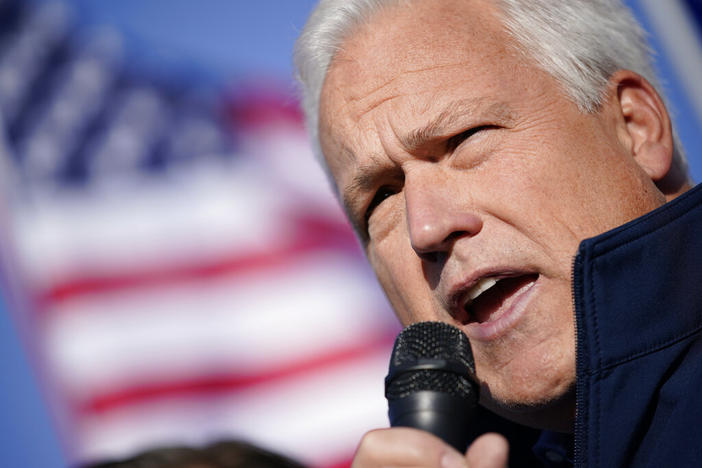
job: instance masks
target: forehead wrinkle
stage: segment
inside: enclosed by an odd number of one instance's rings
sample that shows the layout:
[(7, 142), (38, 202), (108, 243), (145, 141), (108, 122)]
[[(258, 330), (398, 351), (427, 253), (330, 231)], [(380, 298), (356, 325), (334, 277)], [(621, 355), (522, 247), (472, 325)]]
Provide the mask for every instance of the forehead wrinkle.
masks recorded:
[[(334, 75), (339, 75), (338, 69), (344, 68), (346, 72), (338, 77), (335, 81), (334, 87), (342, 98), (344, 102), (342, 108), (350, 106), (371, 98), (375, 94), (381, 91), (397, 80), (398, 76), (394, 76), (384, 81), (373, 88), (354, 94), (349, 94), (348, 91), (350, 85), (357, 81), (364, 68), (363, 63), (351, 53), (342, 48), (333, 58), (329, 66), (324, 85), (328, 86), (329, 76)], [(391, 98), (386, 97), (379, 102), (372, 102), (364, 108), (353, 114), (356, 120), (365, 114)]]
[[(462, 65), (461, 63), (446, 63), (448, 64), (436, 65), (404, 70), (398, 73), (376, 86), (356, 96), (349, 96), (345, 99), (349, 104), (357, 102), (360, 103), (365, 100), (372, 101), (357, 111), (356, 119), (360, 119), (362, 116), (375, 109), (384, 103), (398, 97), (402, 97), (407, 95), (406, 93), (396, 92), (392, 92), (376, 101), (373, 101), (373, 96), (383, 91), (401, 79), (405, 79), (409, 76), (430, 71), (453, 68)], [(360, 66), (360, 60), (345, 59), (349, 62), (353, 61)]]
[[(456, 67), (462, 65), (462, 63), (452, 63), (454, 62), (440, 65), (433, 65), (424, 67), (407, 69), (403, 70), (376, 87), (369, 90), (365, 93), (368, 97), (380, 91), (394, 82), (406, 75), (411, 75), (424, 72)], [(408, 58), (403, 57), (402, 65), (404, 65)], [(393, 68), (400, 64), (395, 64), (391, 67)], [(360, 61), (356, 61), (359, 65), (360, 65)]]

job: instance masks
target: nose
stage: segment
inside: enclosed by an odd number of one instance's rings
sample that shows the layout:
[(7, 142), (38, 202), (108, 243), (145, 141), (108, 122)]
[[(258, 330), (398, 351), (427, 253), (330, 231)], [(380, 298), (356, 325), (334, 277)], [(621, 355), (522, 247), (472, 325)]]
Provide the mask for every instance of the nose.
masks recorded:
[(482, 228), (483, 223), (481, 218), (470, 206), (470, 197), (466, 187), (462, 187), (437, 168), (430, 169), (423, 171), (416, 171), (411, 176), (407, 173), (404, 187), (408, 229), (412, 248), (425, 261), (436, 262), (442, 253), (448, 253), (459, 238), (476, 235)]

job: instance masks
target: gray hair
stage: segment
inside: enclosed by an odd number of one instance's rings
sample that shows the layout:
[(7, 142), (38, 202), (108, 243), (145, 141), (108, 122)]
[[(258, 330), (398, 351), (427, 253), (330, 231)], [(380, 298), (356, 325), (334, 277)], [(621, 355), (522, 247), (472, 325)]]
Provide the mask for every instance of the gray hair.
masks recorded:
[[(651, 52), (642, 29), (629, 9), (618, 0), (495, 0), (504, 13), (503, 22), (507, 32), (515, 39), (518, 47), (561, 84), (566, 95), (572, 99), (583, 112), (594, 112), (600, 107), (611, 75), (621, 69), (631, 70), (646, 78), (655, 88), (660, 89), (651, 61)], [(310, 17), (295, 45), (294, 60), (302, 93), (302, 104), (315, 152), (321, 157), (318, 134), (319, 107), (321, 91), (328, 68), (343, 42), (357, 27), (370, 19), (378, 10), (410, 0), (321, 0)], [(679, 139), (674, 131), (674, 165), (687, 175), (687, 166)]]

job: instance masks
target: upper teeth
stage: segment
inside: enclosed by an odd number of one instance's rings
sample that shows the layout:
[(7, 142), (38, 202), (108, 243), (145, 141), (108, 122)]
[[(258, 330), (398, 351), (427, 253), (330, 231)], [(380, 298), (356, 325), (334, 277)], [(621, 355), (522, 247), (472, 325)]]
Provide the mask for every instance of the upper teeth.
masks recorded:
[(467, 299), (464, 305), (465, 306), (469, 305), (472, 301), (485, 291), (495, 285), (499, 281), (494, 278), (483, 278), (467, 292)]

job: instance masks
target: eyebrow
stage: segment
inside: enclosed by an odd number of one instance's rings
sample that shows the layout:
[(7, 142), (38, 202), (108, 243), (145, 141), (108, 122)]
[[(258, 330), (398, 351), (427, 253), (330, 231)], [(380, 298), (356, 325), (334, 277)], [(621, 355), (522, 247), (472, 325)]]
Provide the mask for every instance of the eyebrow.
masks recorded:
[(353, 226), (359, 233), (363, 233), (363, 226), (361, 226), (361, 220), (357, 218), (362, 214), (355, 212), (353, 203), (354, 195), (367, 192), (374, 188), (378, 180), (383, 178), (390, 168), (380, 168), (382, 164), (378, 155), (370, 155), (371, 163), (359, 167), (351, 182), (343, 189), (341, 194), (344, 207)]
[(377, 167), (379, 162), (377, 156), (371, 156), (371, 159), (376, 163), (374, 164), (360, 166), (357, 170), (350, 184), (346, 187), (345, 192), (355, 193), (356, 192), (364, 192), (371, 189), (375, 185), (375, 181), (379, 176)]
[(399, 136), (401, 144), (410, 152), (418, 149), (430, 142), (440, 137), (444, 137), (455, 131), (456, 127), (464, 122), (467, 117), (473, 116), (477, 117), (513, 121), (514, 117), (510, 108), (504, 103), (500, 102), (492, 104), (483, 110), (485, 98), (472, 98), (453, 101), (449, 104), (434, 118), (425, 125), (411, 131), (407, 134)]

